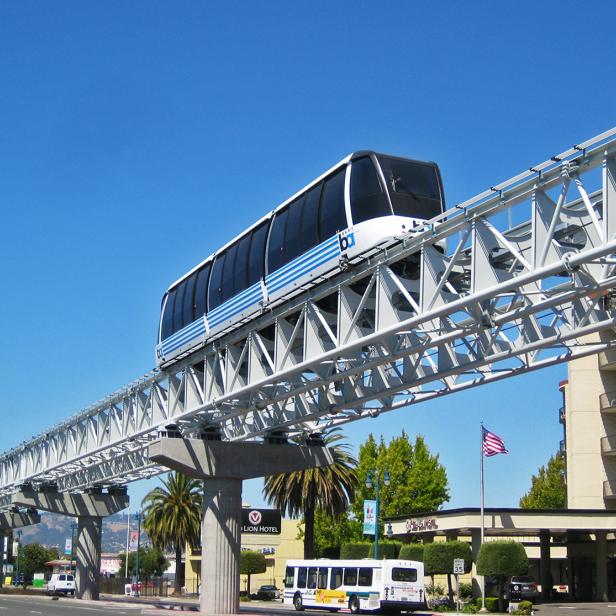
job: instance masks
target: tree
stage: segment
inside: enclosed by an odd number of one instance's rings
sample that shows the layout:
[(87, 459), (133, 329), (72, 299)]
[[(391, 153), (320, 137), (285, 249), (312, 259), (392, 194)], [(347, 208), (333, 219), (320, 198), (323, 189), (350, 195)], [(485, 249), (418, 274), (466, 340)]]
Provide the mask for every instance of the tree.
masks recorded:
[(163, 550), (172, 548), (175, 552), (176, 571), (175, 580), (175, 592), (179, 593), (181, 588), (184, 584), (184, 573), (181, 565), (182, 551), (186, 543), (196, 546), (200, 544), (200, 528), (202, 516), (203, 500), (203, 492), (202, 483), (178, 472), (172, 472), (167, 475), (167, 479), (162, 479), (163, 487), (156, 487), (145, 496), (142, 502), (144, 519), (143, 526), (151, 540), (154, 547)]
[[(414, 512), (434, 511), (449, 499), (447, 475), (444, 466), (440, 464), (438, 455), (432, 456), (422, 436), (418, 435), (412, 445), (406, 432), (402, 431), (400, 436), (392, 439), (389, 444), (385, 443), (382, 437), (379, 445), (371, 433), (366, 442), (360, 446), (357, 474), (358, 478), (358, 487), (353, 505), (353, 513), (357, 519), (363, 519), (363, 501), (375, 498), (375, 478), (372, 476), (372, 488), (367, 488), (365, 484), (368, 474), (378, 473), (381, 482), (380, 497), (380, 519), (408, 514)], [(385, 470), (389, 471), (390, 485), (386, 487), (383, 482)], [(378, 533), (383, 536), (381, 524)]]
[(240, 554), (240, 574), (247, 575), (247, 591), (250, 595), (251, 587), (250, 578), (252, 574), (264, 573), (266, 570), (266, 562), (264, 554), (254, 551), (246, 550), (242, 550)]
[(567, 502), (566, 484), (564, 480), (566, 467), (566, 461), (564, 456), (559, 451), (548, 460), (547, 467), (543, 466), (539, 469), (538, 475), (533, 475), (531, 481), (531, 488), (519, 501), (520, 507), (524, 509), (565, 509)]
[(425, 569), (430, 575), (441, 574), (447, 574), (449, 600), (451, 605), (453, 602), (453, 590), (451, 582), (451, 575), (453, 572), (453, 563), (454, 559), (464, 559), (464, 573), (470, 572), (472, 565), (472, 552), (471, 547), (467, 542), (453, 541), (446, 541), (440, 542), (429, 543), (424, 546), (423, 560)]
[(519, 542), (505, 541), (495, 541), (482, 544), (479, 551), (477, 559), (477, 571), (479, 575), (486, 576), (495, 576), (498, 578), (499, 598), (499, 611), (503, 611), (503, 584), (506, 577), (526, 574), (528, 570), (528, 559), (523, 546)]
[(46, 567), (45, 563), (58, 558), (58, 552), (57, 548), (47, 548), (38, 543), (22, 545), (19, 550), (19, 572), (30, 575), (36, 573), (51, 572), (51, 567)]
[(349, 517), (348, 511), (341, 515), (337, 516), (332, 516), (318, 509), (315, 513), (314, 540), (314, 558), (326, 558), (325, 551), (333, 548), (338, 550), (345, 544), (363, 540), (361, 522), (354, 518)]
[(333, 456), (333, 464), (326, 467), (320, 467), (288, 473), (283, 473), (266, 477), (263, 492), (268, 502), (290, 517), (298, 517), (303, 514), (304, 520), (304, 558), (309, 559), (314, 557), (314, 532), (316, 511), (320, 510), (332, 516), (342, 515), (346, 510), (348, 504), (353, 497), (357, 482), (355, 467), (357, 462), (349, 452), (349, 445), (339, 443), (343, 438), (339, 428), (334, 428), (323, 436), (324, 444), (330, 449)]
[[(165, 557), (163, 552), (159, 549), (151, 547), (139, 548), (139, 577), (161, 577), (169, 565), (169, 561)], [(129, 552), (128, 561), (128, 571), (129, 575), (135, 572), (136, 568), (136, 551)], [(126, 569), (126, 552), (119, 553), (120, 563), (120, 573), (123, 574)]]

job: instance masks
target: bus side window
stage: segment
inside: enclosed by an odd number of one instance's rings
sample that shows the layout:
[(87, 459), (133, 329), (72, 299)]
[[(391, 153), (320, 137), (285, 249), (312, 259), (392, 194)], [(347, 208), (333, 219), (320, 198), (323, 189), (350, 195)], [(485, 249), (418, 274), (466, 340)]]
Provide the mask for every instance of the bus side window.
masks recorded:
[(345, 166), (325, 181), (322, 194), (319, 215), (319, 237), (321, 243), (333, 236), (339, 231), (345, 229), (347, 225), (344, 197)]
[(372, 586), (373, 569), (371, 568), (359, 568), (358, 585), (361, 586)]
[(315, 567), (310, 567), (308, 570), (307, 588), (311, 589), (315, 589), (317, 586), (317, 568)]
[(287, 566), (286, 568), (284, 584), (285, 588), (293, 588), (294, 584), (295, 576), (295, 568), (290, 566)]
[(328, 573), (328, 568), (321, 567), (319, 569), (317, 587), (319, 589), (327, 589)]
[(392, 570), (392, 581), (407, 582), (417, 582), (417, 569), (411, 568), (394, 567)]
[(392, 210), (380, 183), (376, 169), (371, 158), (363, 157), (353, 161), (351, 168), (350, 189), (350, 196), (353, 225), (374, 218), (392, 215)]
[(307, 578), (307, 568), (305, 567), (299, 567), (298, 570), (297, 583), (297, 587), (300, 588), (306, 588)]
[(344, 568), (344, 586), (357, 586), (357, 568)]
[(173, 332), (173, 314), (176, 289), (174, 289), (169, 292), (165, 303), (164, 308), (161, 331), (161, 340), (168, 338)]
[(331, 571), (330, 583), (329, 588), (331, 589), (335, 589), (339, 588), (342, 584), (343, 576), (343, 569), (339, 567), (334, 567)]

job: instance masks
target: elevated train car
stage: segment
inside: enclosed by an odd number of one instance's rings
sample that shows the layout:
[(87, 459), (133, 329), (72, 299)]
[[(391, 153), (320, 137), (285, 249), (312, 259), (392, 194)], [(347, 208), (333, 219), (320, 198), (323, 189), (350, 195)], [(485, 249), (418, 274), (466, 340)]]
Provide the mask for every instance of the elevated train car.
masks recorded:
[(376, 246), (411, 233), (421, 223), (444, 212), (444, 197), (441, 176), (437, 164), (391, 156), (363, 150), (348, 156), (171, 285), (163, 297), (156, 352), (157, 364), (163, 367), (224, 331), (260, 312), (264, 307), (277, 303), (315, 281), (332, 276), (341, 268)]

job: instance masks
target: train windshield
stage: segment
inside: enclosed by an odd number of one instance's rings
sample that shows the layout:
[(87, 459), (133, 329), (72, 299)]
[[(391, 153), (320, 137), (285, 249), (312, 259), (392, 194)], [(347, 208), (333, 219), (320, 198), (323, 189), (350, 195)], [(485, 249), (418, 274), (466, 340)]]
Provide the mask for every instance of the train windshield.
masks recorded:
[(440, 176), (436, 164), (425, 163), (383, 156), (378, 156), (392, 204), (395, 215), (429, 220), (443, 212)]

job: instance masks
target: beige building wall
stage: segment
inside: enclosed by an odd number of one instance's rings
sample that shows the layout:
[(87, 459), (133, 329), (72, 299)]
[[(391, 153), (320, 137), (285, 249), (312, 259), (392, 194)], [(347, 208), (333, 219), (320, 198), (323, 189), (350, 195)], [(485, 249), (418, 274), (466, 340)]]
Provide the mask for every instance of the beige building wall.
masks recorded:
[[(243, 533), (241, 539), (241, 549), (259, 551), (263, 552), (265, 556), (267, 569), (265, 573), (251, 575), (251, 587), (250, 592), (256, 592), (261, 585), (273, 584), (282, 590), (285, 570), (287, 559), (303, 559), (303, 540), (299, 539), (301, 523), (299, 520), (291, 520), (283, 519), (281, 526), (281, 535), (251, 534)], [(187, 545), (186, 554), (186, 592), (191, 593), (197, 593), (200, 581), (201, 551), (193, 551)], [(240, 590), (246, 590), (247, 576), (241, 575)]]
[[(616, 509), (616, 498), (610, 495), (610, 485), (616, 488), (616, 350), (571, 361), (568, 367), (568, 383), (564, 385), (568, 509)], [(599, 339), (597, 335), (586, 340), (590, 342)], [(603, 338), (614, 334), (601, 333)]]

